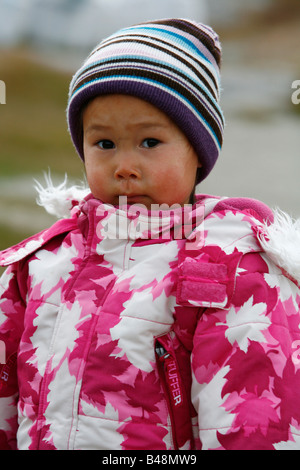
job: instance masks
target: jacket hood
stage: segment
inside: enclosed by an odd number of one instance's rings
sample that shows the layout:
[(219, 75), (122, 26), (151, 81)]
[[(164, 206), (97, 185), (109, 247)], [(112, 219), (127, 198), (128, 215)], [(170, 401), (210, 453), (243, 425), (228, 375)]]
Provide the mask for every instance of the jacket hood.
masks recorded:
[(274, 213), (274, 220), (272, 224), (266, 226), (260, 231), (258, 231), (258, 238), (263, 249), (267, 255), (271, 258), (274, 263), (284, 270), (286, 274), (300, 284), (300, 219), (295, 220), (286, 213), (277, 209)]
[(81, 185), (68, 185), (68, 179), (66, 174), (64, 180), (60, 185), (55, 186), (49, 174), (45, 174), (44, 177), (45, 178), (46, 186), (42, 186), (42, 184), (35, 179), (35, 188), (37, 192), (37, 204), (43, 207), (49, 214), (59, 218), (70, 218), (70, 213), (74, 205), (83, 200), (90, 192), (89, 188), (82, 183)]

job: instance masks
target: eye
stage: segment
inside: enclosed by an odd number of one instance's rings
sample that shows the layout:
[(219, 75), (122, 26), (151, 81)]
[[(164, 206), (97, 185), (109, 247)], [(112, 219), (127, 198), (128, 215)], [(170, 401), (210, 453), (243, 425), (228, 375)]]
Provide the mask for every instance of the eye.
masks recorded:
[(115, 148), (115, 145), (113, 141), (106, 139), (104, 139), (97, 142), (97, 146), (101, 148), (103, 150), (107, 150)]
[(153, 148), (159, 145), (160, 141), (158, 139), (152, 138), (148, 138), (143, 140), (142, 145), (145, 148)]

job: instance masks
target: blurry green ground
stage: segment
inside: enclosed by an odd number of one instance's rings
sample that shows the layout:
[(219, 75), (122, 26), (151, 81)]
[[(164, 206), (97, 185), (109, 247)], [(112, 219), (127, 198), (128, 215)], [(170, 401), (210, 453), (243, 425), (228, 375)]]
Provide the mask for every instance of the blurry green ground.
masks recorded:
[[(54, 174), (63, 176), (67, 172), (70, 177), (78, 180), (82, 179), (83, 172), (81, 163), (74, 150), (67, 129), (65, 116), (68, 88), (71, 76), (68, 74), (52, 70), (33, 61), (25, 50), (13, 51), (0, 50), (0, 63), (1, 79), (6, 83), (6, 104), (0, 106), (0, 191), (4, 181), (18, 181), (18, 176), (27, 177), (30, 185), (34, 178), (43, 179), (43, 173), (50, 168)], [(0, 217), (0, 250), (32, 234), (28, 225), (25, 229), (17, 225), (13, 227)], [(22, 188), (15, 184), (16, 201), (12, 201), (12, 194), (8, 201), (1, 191), (0, 211), (4, 204), (8, 203), (12, 207), (17, 204), (20, 211), (28, 211), (35, 203), (34, 197), (22, 197)]]
[(0, 138), (1, 144), (0, 159), (1, 177), (6, 176), (33, 174), (47, 169), (50, 163), (54, 172), (65, 172), (66, 167), (72, 176), (77, 176), (81, 169), (81, 164), (74, 159), (74, 151), (68, 135), (65, 117), (65, 112), (70, 75), (58, 72), (33, 62), (26, 53), (9, 52), (0, 50), (0, 62), (1, 78), (6, 84), (6, 105), (1, 105), (0, 124)]

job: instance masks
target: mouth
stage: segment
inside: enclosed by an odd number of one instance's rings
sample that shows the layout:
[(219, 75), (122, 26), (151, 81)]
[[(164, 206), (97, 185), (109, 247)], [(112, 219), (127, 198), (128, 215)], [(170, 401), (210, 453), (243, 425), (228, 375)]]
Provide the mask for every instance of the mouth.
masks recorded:
[(137, 204), (141, 204), (147, 206), (147, 199), (145, 195), (141, 194), (121, 194), (123, 195), (119, 195), (118, 200), (119, 198), (119, 205), (122, 206)]
[(139, 195), (133, 194), (131, 195), (123, 195), (123, 197), (127, 199), (127, 204), (131, 204), (140, 203), (144, 200), (145, 196), (143, 195)]

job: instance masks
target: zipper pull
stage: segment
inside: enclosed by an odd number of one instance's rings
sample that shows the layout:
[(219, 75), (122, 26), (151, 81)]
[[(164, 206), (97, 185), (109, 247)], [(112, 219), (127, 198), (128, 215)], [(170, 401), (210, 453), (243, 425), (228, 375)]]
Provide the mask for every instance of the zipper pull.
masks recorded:
[(157, 343), (155, 349), (157, 355), (160, 360), (162, 360), (167, 359), (170, 355), (162, 345), (158, 342)]

